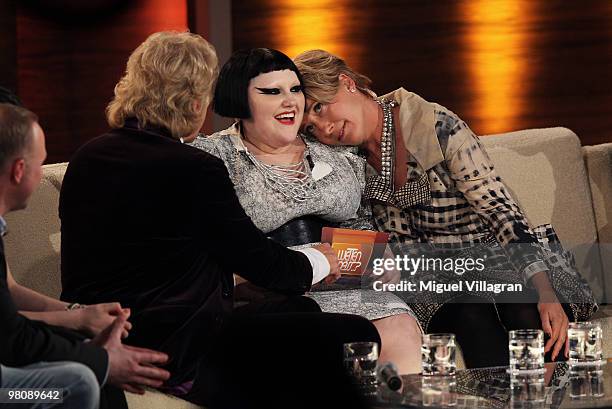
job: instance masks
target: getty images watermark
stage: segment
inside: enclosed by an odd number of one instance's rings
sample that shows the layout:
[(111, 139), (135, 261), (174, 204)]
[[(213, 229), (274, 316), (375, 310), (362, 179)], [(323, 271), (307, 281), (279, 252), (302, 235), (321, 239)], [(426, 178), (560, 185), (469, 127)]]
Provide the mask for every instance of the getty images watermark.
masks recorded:
[[(417, 257), (411, 257), (407, 255), (397, 255), (393, 258), (374, 258), (372, 265), (372, 274), (382, 278), (384, 274), (399, 273), (402, 278), (407, 276), (413, 279), (401, 279), (395, 282), (387, 282), (381, 279), (371, 281), (371, 288), (376, 291), (407, 292), (434, 292), (440, 294), (447, 292), (460, 292), (464, 291), (475, 292), (488, 292), (498, 294), (505, 292), (523, 292), (523, 283), (491, 283), (481, 279), (468, 280), (460, 278), (465, 274), (473, 272), (477, 273), (485, 271), (485, 258), (459, 257), (450, 257), (446, 258), (421, 256)], [(458, 278), (455, 280), (447, 280), (440, 282), (430, 279), (414, 280), (417, 273), (421, 275), (450, 273)]]

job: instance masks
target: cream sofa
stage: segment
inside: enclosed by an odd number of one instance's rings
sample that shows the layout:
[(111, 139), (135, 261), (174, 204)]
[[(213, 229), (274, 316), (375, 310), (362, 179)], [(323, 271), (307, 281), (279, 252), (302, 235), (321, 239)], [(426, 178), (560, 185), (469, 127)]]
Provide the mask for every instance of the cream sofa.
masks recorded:
[[(565, 246), (575, 251), (581, 270), (591, 284), (599, 300), (612, 297), (612, 258), (610, 250), (612, 239), (612, 206), (606, 204), (612, 199), (612, 143), (582, 148), (577, 136), (566, 127), (528, 130), (484, 137), (482, 139), (499, 172), (505, 179), (513, 195), (520, 203), (533, 224), (552, 222)], [(60, 240), (60, 225), (57, 213), (59, 191), (66, 166), (65, 164), (45, 165), (42, 183), (31, 199), (28, 209), (10, 214), (6, 217), (10, 229), (5, 241), (7, 257), (16, 278), (20, 283), (54, 297), (60, 294), (59, 260)], [(130, 409), (173, 409), (197, 407), (179, 399), (149, 390), (143, 397), (126, 393)], [(607, 334), (612, 335), (612, 326), (605, 316), (602, 323)], [(612, 356), (612, 341), (606, 347), (606, 356)]]

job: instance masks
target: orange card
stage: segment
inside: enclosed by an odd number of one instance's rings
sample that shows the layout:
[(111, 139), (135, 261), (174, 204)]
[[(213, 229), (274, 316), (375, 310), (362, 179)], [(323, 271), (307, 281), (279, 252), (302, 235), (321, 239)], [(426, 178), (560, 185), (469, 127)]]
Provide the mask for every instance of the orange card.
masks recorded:
[(372, 258), (381, 256), (384, 249), (383, 244), (387, 243), (389, 235), (388, 233), (363, 230), (358, 230), (324, 227), (322, 230), (322, 242), (330, 243), (333, 249), (337, 250), (341, 273), (345, 276), (360, 276), (365, 272)]

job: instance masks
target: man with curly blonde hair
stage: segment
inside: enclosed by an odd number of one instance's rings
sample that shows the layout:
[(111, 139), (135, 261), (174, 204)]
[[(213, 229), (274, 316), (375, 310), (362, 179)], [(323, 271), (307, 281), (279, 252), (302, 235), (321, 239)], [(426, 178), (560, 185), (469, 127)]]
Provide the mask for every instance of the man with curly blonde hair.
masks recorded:
[[(347, 407), (364, 407), (344, 376), (342, 365), (342, 343), (354, 341), (380, 341), (375, 329), (365, 318), (321, 313), (315, 302), (300, 296), (314, 284), (337, 270), (337, 259), (329, 246), (293, 252), (267, 239), (241, 208), (223, 161), (185, 143), (193, 140), (202, 126), (217, 71), (217, 59), (213, 47), (197, 34), (165, 32), (153, 34), (130, 55), (125, 74), (115, 88), (115, 97), (106, 110), (111, 131), (83, 145), (70, 161), (63, 183), (60, 200), (63, 299), (70, 302), (94, 303), (112, 299), (131, 309), (133, 328), (127, 342), (163, 351), (170, 356), (168, 367), (172, 375), (162, 390), (211, 408), (320, 407), (321, 397), (311, 391), (332, 385)], [(241, 310), (233, 310), (233, 272), (255, 284), (283, 294), (279, 300)], [(297, 358), (294, 351), (299, 351), (299, 365), (290, 364)]]
[(107, 108), (107, 121), (112, 128), (122, 128), (129, 118), (137, 119), (141, 127), (151, 125), (166, 128), (174, 139), (189, 138), (201, 128), (211, 96), (218, 69), (218, 60), (213, 46), (197, 35), (189, 33), (160, 32), (152, 35), (133, 52), (128, 61), (126, 73), (115, 87), (115, 96)]

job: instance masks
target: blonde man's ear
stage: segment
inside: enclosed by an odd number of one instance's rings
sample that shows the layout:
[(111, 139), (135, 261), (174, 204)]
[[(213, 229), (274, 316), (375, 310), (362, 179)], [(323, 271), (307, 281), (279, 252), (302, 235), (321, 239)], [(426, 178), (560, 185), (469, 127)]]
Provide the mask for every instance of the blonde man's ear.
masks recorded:
[(202, 113), (203, 108), (203, 104), (204, 105), (202, 101), (198, 99), (194, 99), (193, 104), (192, 104), (194, 112), (201, 113)]

